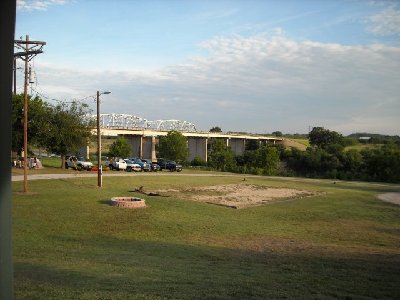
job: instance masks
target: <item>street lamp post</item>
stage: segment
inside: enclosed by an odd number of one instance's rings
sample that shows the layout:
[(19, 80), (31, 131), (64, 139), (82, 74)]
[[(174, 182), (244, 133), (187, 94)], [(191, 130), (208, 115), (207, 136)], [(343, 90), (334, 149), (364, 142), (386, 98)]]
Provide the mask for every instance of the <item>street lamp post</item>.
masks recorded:
[(98, 164), (98, 171), (97, 169), (98, 175), (98, 187), (102, 187), (102, 171), (101, 152), (101, 141), (100, 122), (100, 95), (104, 94), (108, 94), (112, 93), (110, 91), (106, 91), (102, 92), (97, 91), (97, 100), (96, 98), (97, 106), (97, 144)]

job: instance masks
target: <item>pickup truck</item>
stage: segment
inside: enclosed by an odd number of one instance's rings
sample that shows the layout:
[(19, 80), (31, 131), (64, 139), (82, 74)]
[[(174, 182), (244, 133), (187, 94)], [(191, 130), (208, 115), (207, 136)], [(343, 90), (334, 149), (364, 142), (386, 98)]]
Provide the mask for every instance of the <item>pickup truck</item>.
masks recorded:
[(133, 171), (138, 172), (142, 171), (142, 169), (140, 165), (128, 159), (124, 159), (127, 164), (127, 166), (126, 171), (129, 172)]
[(71, 156), (67, 158), (65, 162), (65, 169), (72, 168), (76, 170), (85, 170), (89, 171), (93, 168), (93, 164), (89, 161), (88, 161), (83, 157), (81, 157)]
[(127, 168), (127, 162), (121, 158), (114, 158), (108, 162), (108, 165), (111, 170), (126, 170)]

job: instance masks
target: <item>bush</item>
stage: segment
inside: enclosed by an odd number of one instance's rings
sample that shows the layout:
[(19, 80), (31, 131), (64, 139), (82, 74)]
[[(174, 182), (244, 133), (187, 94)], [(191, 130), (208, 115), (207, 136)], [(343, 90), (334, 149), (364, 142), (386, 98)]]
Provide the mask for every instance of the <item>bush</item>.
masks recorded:
[(191, 166), (207, 166), (207, 162), (202, 158), (198, 156), (196, 156), (191, 162)]

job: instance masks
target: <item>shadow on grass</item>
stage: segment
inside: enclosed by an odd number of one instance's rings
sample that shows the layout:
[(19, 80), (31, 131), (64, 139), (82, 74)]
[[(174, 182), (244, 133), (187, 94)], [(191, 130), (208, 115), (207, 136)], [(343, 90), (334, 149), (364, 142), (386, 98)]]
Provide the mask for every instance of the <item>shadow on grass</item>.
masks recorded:
[(58, 298), (61, 294), (63, 299), (160, 299), (230, 299), (323, 298), (364, 298), (394, 299), (400, 297), (400, 259), (399, 255), (365, 254), (355, 256), (341, 253), (321, 252), (300, 252), (288, 251), (284, 253), (275, 252), (272, 248), (264, 251), (251, 251), (217, 247), (149, 241), (128, 240), (112, 237), (99, 236), (91, 239), (69, 238), (61, 238), (59, 242), (68, 246), (69, 249), (57, 250), (42, 254), (46, 259), (18, 262), (15, 266), (16, 290), (17, 299), (39, 299)]
[(111, 199), (103, 199), (96, 202), (100, 203), (98, 204), (109, 205), (111, 204)]

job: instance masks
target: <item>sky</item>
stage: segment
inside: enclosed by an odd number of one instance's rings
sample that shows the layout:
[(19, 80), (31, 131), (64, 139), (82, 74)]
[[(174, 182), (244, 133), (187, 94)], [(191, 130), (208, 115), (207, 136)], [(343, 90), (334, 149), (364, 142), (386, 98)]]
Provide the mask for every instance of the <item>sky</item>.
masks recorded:
[[(35, 82), (31, 86), (32, 95), (38, 94), (51, 103), (57, 100), (83, 100), (95, 111), (94, 95), (99, 91), (111, 91), (111, 94), (101, 96), (101, 112), (130, 114), (150, 120), (167, 119), (185, 120), (195, 124), (198, 130), (206, 131), (215, 126), (221, 127), (224, 132), (270, 133), (277, 130), (286, 133), (306, 133), (316, 125), (345, 134), (360, 132), (400, 135), (400, 1), (336, 0), (211, 0), (166, 0), (162, 1), (108, 0), (17, 0), (16, 40), (28, 34), (31, 40), (45, 41), (44, 53), (37, 55), (31, 62)], [(17, 81), (18, 91), (22, 91), (23, 72), (20, 68)]]

